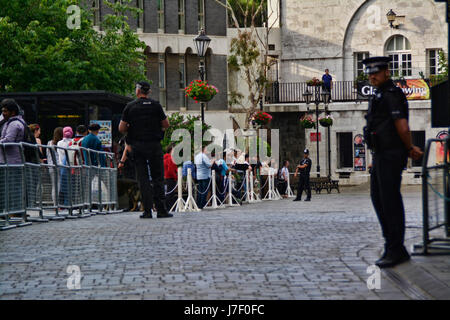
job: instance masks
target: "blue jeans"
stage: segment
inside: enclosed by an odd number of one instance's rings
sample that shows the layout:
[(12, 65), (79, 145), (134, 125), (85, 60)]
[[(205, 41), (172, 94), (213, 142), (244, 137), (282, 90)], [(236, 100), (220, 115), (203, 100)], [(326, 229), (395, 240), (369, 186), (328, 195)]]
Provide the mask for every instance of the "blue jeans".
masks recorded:
[(201, 180), (198, 180), (198, 185), (197, 202), (197, 206), (201, 209), (206, 205), (206, 201), (208, 193), (207, 190), (210, 180), (211, 179), (205, 179)]

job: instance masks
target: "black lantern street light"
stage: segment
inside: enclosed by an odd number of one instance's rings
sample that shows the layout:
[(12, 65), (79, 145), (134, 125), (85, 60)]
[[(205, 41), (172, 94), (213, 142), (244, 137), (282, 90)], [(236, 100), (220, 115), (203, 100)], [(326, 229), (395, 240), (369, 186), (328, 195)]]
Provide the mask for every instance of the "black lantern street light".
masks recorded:
[(391, 28), (395, 28), (394, 23), (396, 19), (397, 16), (395, 12), (391, 9), (390, 9), (386, 16)]
[[(204, 81), (205, 71), (205, 55), (211, 41), (211, 39), (210, 38), (206, 36), (204, 29), (202, 29), (199, 34), (194, 40), (195, 45), (197, 50), (198, 57), (200, 58), (199, 71), (200, 77), (202, 81)], [(203, 129), (204, 121), (204, 102), (201, 102), (201, 113), (202, 127)]]
[[(319, 152), (319, 105), (322, 101), (325, 105), (325, 111), (328, 111), (327, 106), (329, 102), (330, 97), (330, 93), (328, 90), (324, 90), (324, 92), (320, 93), (320, 86), (314, 86), (313, 94), (307, 90), (303, 95), (306, 101), (307, 106), (312, 102), (316, 105), (316, 138), (317, 160), (317, 177), (320, 177), (320, 173)], [(329, 176), (331, 172), (330, 167), (330, 162), (329, 165)], [(314, 100), (312, 101), (310, 100), (314, 94)], [(328, 133), (328, 144), (329, 142), (329, 131)], [(329, 150), (330, 148), (329, 144), (328, 146)]]

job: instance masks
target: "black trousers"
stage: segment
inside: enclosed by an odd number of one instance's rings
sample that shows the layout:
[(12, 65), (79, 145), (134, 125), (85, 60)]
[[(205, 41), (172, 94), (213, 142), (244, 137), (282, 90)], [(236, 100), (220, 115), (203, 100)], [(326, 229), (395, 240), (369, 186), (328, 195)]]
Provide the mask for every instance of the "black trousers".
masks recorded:
[(163, 213), (167, 211), (165, 203), (164, 176), (163, 154), (160, 142), (150, 142), (146, 143), (132, 144), (132, 150), (135, 161), (136, 171), (145, 211), (147, 213), (151, 213), (154, 201), (158, 212)]
[(307, 195), (307, 199), (310, 199), (311, 197), (310, 177), (308, 173), (308, 175), (304, 175), (300, 174), (298, 184), (297, 199), (301, 199), (302, 194), (304, 190)]
[(406, 165), (407, 161), (407, 155), (405, 151), (393, 149), (374, 154), (371, 176), (371, 199), (379, 221), (381, 226), (383, 236), (385, 240), (385, 250), (394, 254), (401, 253), (405, 251), (403, 244), (405, 231), (405, 213), (401, 194), (400, 190), (401, 186), (402, 172)]

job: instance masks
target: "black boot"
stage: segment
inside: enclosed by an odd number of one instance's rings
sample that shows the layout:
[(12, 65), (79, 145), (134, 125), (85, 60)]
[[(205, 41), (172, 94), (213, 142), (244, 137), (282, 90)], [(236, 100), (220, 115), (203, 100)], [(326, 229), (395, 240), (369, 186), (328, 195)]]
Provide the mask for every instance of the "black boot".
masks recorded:
[(140, 218), (145, 219), (151, 219), (152, 217), (152, 213), (150, 212), (144, 212), (141, 216), (140, 214)]
[(410, 260), (410, 256), (406, 249), (402, 248), (401, 250), (392, 251), (388, 251), (385, 257), (379, 260), (375, 263), (379, 268), (390, 268), (407, 261)]

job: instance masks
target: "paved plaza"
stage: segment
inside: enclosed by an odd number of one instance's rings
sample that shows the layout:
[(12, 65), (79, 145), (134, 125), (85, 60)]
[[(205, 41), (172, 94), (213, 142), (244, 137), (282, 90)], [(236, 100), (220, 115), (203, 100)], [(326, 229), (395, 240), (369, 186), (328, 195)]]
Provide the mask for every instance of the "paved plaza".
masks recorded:
[[(345, 189), (340, 193), (313, 195), (312, 202), (294, 202), (290, 199), (271, 201), (216, 210), (207, 210), (197, 213), (177, 213), (173, 219), (141, 220), (138, 213), (126, 213), (39, 224), (0, 232), (0, 299), (412, 299), (450, 299), (450, 257), (434, 257), (414, 256), (412, 261), (381, 273), (381, 290), (369, 290), (366, 283), (369, 276), (367, 269), (379, 255), (383, 244), (380, 229), (367, 191), (357, 188)], [(407, 230), (406, 235), (408, 246), (421, 240), (421, 201), (420, 188), (409, 187), (404, 189), (404, 200), (407, 213)], [(80, 289), (68, 289), (68, 266), (79, 266), (81, 273)]]

